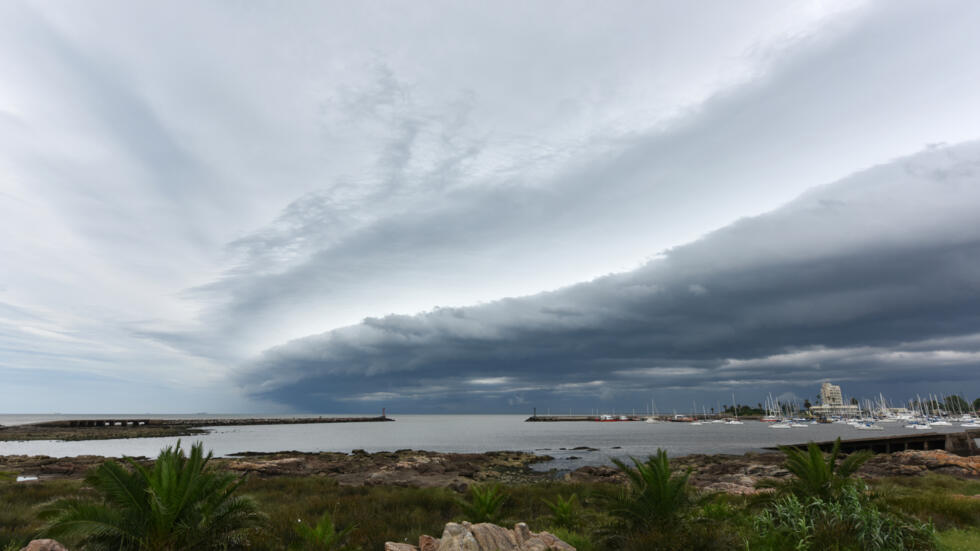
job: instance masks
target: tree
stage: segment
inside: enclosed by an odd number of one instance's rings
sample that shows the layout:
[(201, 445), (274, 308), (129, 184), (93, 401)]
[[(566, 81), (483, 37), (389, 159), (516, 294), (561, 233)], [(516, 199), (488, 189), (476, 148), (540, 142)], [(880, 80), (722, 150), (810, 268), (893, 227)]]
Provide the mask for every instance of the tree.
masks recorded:
[(970, 404), (962, 397), (958, 395), (951, 395), (946, 398), (943, 404), (943, 408), (948, 412), (966, 412), (970, 410)]
[(261, 522), (262, 517), (250, 499), (234, 495), (244, 479), (233, 474), (211, 470), (208, 466), (213, 454), (204, 455), (202, 443), (194, 444), (188, 457), (177, 442), (176, 446), (163, 449), (152, 466), (148, 468), (127, 457), (129, 470), (115, 461), (106, 461), (86, 475), (86, 482), (101, 496), (100, 500), (69, 498), (58, 500), (44, 509), (40, 516), (48, 522), (41, 532), (43, 536), (72, 540), (85, 549), (140, 551), (169, 551), (225, 548), (245, 542), (247, 533)]
[(804, 406), (806, 409), (810, 409), (812, 406), (811, 402), (807, 399), (805, 399), (804, 402)]
[(850, 404), (855, 406), (859, 405), (859, 402), (857, 398), (853, 397), (852, 397), (850, 401)]
[(978, 398), (974, 400), (973, 405), (973, 410), (975, 411), (980, 410), (980, 398)]

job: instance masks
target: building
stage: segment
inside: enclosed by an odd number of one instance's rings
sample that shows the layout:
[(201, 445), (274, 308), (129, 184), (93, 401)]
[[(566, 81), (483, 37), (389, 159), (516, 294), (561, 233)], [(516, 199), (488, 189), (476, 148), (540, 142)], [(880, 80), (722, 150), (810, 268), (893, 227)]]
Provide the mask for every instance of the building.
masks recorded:
[(821, 385), (820, 394), (821, 404), (813, 406), (809, 410), (812, 415), (820, 417), (843, 416), (858, 416), (860, 413), (860, 409), (857, 405), (845, 404), (843, 398), (840, 386), (825, 382)]

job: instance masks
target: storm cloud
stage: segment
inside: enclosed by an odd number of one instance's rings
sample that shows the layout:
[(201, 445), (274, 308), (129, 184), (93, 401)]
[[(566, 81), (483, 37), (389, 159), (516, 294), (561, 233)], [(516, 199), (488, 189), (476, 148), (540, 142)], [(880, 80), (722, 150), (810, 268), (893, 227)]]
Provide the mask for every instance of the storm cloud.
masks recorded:
[(551, 292), (464, 308), (444, 308), (413, 316), (393, 315), (290, 342), (266, 351), (240, 379), (255, 395), (304, 407), (348, 408), (365, 403), (435, 410), (491, 408), (504, 402), (526, 410), (528, 403), (558, 407), (616, 403), (641, 407), (658, 392), (669, 405), (671, 389), (734, 391), (815, 387), (824, 379), (844, 383), (852, 392), (947, 386), (980, 390), (976, 377), (980, 354), (980, 142), (931, 150), (863, 171), (838, 182), (812, 190), (773, 212), (739, 221), (690, 244), (674, 248), (637, 270), (608, 276)]
[(0, 381), (0, 402), (15, 410), (119, 411), (451, 409), (476, 411), (625, 405), (706, 396), (725, 402), (734, 388), (750, 402), (770, 391), (810, 395), (813, 380), (834, 377), (852, 394), (881, 390), (899, 399), (919, 386), (925, 364), (937, 390), (949, 390), (973, 358), (969, 280), (969, 212), (977, 212), (966, 175), (980, 124), (979, 3), (961, 0), (915, 3), (839, 0), (714, 2), (546, 2), (337, 4), (329, 2), (137, 4), (116, 0), (75, 4), (29, 0), (0, 3)]

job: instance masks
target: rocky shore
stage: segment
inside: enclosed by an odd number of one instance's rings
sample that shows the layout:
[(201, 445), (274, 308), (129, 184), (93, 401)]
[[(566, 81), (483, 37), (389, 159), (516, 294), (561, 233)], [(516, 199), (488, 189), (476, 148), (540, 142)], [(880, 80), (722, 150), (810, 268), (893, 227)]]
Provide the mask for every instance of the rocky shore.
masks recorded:
[[(550, 480), (565, 480), (573, 482), (619, 482), (622, 476), (616, 469), (606, 466), (586, 466), (567, 472), (533, 470), (531, 465), (551, 460), (549, 456), (507, 451), (465, 454), (409, 450), (371, 453), (356, 449), (353, 453), (305, 453), (301, 452), (249, 453), (213, 460), (219, 468), (259, 477), (329, 477), (344, 485), (385, 485), (427, 487), (449, 487), (461, 490), (470, 484), (488, 482), (516, 484)], [(789, 474), (781, 465), (784, 458), (780, 452), (737, 455), (694, 455), (672, 459), (673, 465), (679, 470), (692, 469), (691, 482), (695, 487), (708, 491), (736, 494), (750, 494), (758, 491), (755, 486), (761, 480), (783, 478)], [(908, 451), (876, 455), (858, 472), (861, 477), (917, 476), (932, 472), (967, 478), (980, 478), (980, 456), (963, 457), (938, 451)], [(89, 469), (105, 460), (101, 455), (58, 458), (42, 456), (0, 456), (0, 471), (12, 472), (20, 476), (35, 476), (40, 479), (79, 478)], [(137, 459), (149, 463), (148, 458)]]

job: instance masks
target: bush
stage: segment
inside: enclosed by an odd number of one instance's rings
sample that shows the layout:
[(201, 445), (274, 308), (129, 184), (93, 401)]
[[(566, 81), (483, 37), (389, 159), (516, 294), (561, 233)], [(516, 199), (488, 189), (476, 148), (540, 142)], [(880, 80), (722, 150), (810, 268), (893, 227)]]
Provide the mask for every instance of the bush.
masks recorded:
[(651, 456), (644, 462), (631, 458), (635, 468), (617, 459), (612, 460), (617, 468), (626, 475), (629, 486), (614, 499), (611, 512), (627, 530), (642, 530), (655, 527), (660, 528), (667, 526), (677, 519), (691, 504), (688, 481), (691, 471), (675, 476), (672, 471), (666, 452), (658, 449), (656, 456)]
[(459, 505), (467, 520), (474, 523), (487, 522), (498, 522), (501, 516), (501, 510), (508, 497), (502, 490), (500, 484), (476, 485), (470, 487), (470, 500), (459, 500)]
[(577, 504), (577, 494), (572, 493), (568, 499), (564, 499), (560, 495), (556, 497), (554, 501), (541, 500), (550, 508), (553, 525), (559, 527), (572, 529), (579, 525), (580, 516)]
[(316, 525), (312, 527), (298, 519), (295, 530), (303, 542), (298, 548), (313, 551), (338, 551), (346, 549), (346, 540), (355, 527), (353, 525), (341, 530), (336, 527), (332, 516), (329, 511), (324, 511)]
[(870, 501), (869, 497), (855, 487), (845, 487), (831, 500), (813, 496), (801, 498), (792, 493), (779, 498), (757, 517), (755, 524), (756, 537), (752, 549), (839, 550), (876, 551), (927, 550), (937, 549), (936, 539), (931, 525), (912, 522), (880, 510)]
[(851, 454), (838, 464), (841, 442), (838, 437), (827, 460), (815, 442), (810, 442), (806, 451), (790, 447), (780, 448), (786, 455), (785, 467), (794, 476), (788, 483), (777, 484), (777, 488), (795, 495), (799, 498), (815, 497), (824, 500), (835, 500), (846, 488), (860, 484), (853, 476), (857, 471), (872, 455), (871, 451), (864, 450)]
[(193, 445), (189, 458), (178, 445), (163, 449), (151, 469), (129, 459), (129, 470), (114, 461), (106, 461), (86, 475), (86, 483), (96, 491), (101, 499), (96, 500), (73, 497), (59, 500), (41, 510), (41, 518), (48, 521), (40, 535), (75, 542), (81, 548), (143, 551), (160, 549), (179, 550), (222, 548), (244, 542), (247, 532), (258, 524), (261, 518), (253, 502), (246, 498), (233, 496), (243, 480), (232, 473), (211, 471), (207, 466), (213, 454), (204, 455), (202, 444)]

